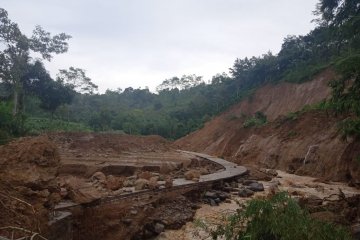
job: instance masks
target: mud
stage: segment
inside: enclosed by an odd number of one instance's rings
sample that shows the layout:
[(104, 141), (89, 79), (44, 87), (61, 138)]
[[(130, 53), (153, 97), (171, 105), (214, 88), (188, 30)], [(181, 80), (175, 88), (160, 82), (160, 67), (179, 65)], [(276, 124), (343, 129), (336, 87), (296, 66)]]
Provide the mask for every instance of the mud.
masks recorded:
[[(234, 213), (239, 209), (241, 205), (254, 198), (266, 198), (273, 195), (275, 192), (284, 191), (288, 192), (293, 198), (298, 199), (299, 203), (311, 213), (311, 216), (317, 219), (343, 225), (350, 230), (350, 226), (357, 226), (360, 222), (360, 216), (359, 212), (360, 206), (360, 191), (355, 188), (347, 186), (343, 183), (339, 182), (335, 182), (321, 183), (315, 178), (291, 174), (281, 171), (277, 171), (278, 175), (270, 181), (260, 181), (265, 187), (265, 192), (256, 192), (253, 196), (245, 198), (237, 196), (239, 194), (230, 194), (231, 201), (223, 203), (218, 206), (211, 206), (207, 204), (202, 204), (195, 214), (194, 221), (186, 223), (181, 229), (173, 230), (167, 230), (153, 239), (156, 240), (168, 240), (172, 239), (187, 240), (208, 240), (212, 239), (210, 233), (204, 230), (198, 225), (199, 220), (208, 224), (208, 227), (219, 224), (223, 224), (228, 216)], [(249, 178), (255, 179), (257, 176), (250, 174)], [(274, 185), (276, 185), (276, 189), (274, 193)]]

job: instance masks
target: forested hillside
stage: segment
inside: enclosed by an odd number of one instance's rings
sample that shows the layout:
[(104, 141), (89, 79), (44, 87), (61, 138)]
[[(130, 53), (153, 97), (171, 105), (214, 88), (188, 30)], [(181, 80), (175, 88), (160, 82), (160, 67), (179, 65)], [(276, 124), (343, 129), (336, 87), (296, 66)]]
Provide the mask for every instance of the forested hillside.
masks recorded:
[[(333, 90), (333, 97), (328, 106), (335, 109), (339, 112), (350, 111), (359, 116), (360, 112), (360, 4), (357, 0), (335, 1), (320, 0), (315, 12), (316, 28), (305, 36), (289, 36), (284, 39), (281, 49), (277, 54), (269, 52), (262, 55), (236, 60), (230, 70), (230, 75), (219, 73), (209, 80), (192, 74), (166, 79), (157, 89), (157, 93), (153, 93), (146, 89), (136, 89), (132, 88), (109, 90), (102, 94), (95, 93), (96, 87), (81, 69), (71, 67), (67, 70), (61, 70), (55, 80), (50, 77), (40, 60), (31, 59), (31, 52), (40, 52), (45, 60), (49, 60), (55, 54), (66, 52), (68, 35), (60, 34), (52, 37), (40, 27), (36, 27), (32, 37), (27, 37), (21, 33), (17, 25), (9, 20), (4, 9), (0, 10), (0, 38), (2, 47), (0, 53), (0, 94), (1, 98), (0, 111), (0, 135), (7, 136), (53, 130), (121, 131), (132, 134), (156, 134), (172, 139), (181, 137), (197, 129), (211, 118), (247, 96), (251, 96), (257, 88), (266, 84), (284, 82), (301, 83), (309, 80), (318, 73), (329, 68), (335, 69), (340, 77), (330, 83)], [(360, 132), (359, 118), (353, 118), (349, 124), (349, 131)], [(255, 121), (266, 121), (266, 115), (259, 113), (255, 116), (247, 116)]]

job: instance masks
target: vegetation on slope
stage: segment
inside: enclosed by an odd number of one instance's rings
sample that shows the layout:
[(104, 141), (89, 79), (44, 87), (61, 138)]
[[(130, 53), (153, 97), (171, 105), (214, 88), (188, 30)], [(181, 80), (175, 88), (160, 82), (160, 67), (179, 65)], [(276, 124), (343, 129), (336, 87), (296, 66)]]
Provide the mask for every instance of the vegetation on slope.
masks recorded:
[[(102, 94), (93, 94), (96, 87), (81, 69), (73, 68), (66, 70), (61, 70), (57, 78), (53, 81), (40, 62), (31, 60), (28, 47), (22, 50), (28, 58), (24, 60), (27, 71), (22, 72), (23, 77), (20, 83), (20, 90), (15, 90), (19, 87), (11, 78), (11, 72), (6, 71), (7, 61), (0, 61), (0, 96), (5, 105), (11, 103), (14, 109), (15, 95), (21, 93), (22, 97), (20, 114), (15, 115), (9, 111), (0, 113), (0, 128), (12, 136), (18, 129), (25, 130), (23, 126), (16, 127), (24, 124), (23, 115), (53, 119), (59, 119), (63, 121), (80, 123), (95, 131), (107, 131), (118, 130), (133, 134), (156, 134), (173, 139), (181, 137), (199, 128), (208, 120), (252, 93), (256, 89), (266, 84), (287, 81), (297, 83), (309, 80), (317, 73), (328, 67), (338, 68), (344, 62), (343, 67), (350, 61), (358, 61), (357, 57), (360, 52), (360, 7), (356, 0), (339, 1), (335, 0), (326, 1), (320, 0), (316, 12), (318, 26), (305, 36), (289, 36), (285, 38), (279, 53), (275, 55), (269, 52), (261, 56), (241, 59), (236, 59), (230, 70), (230, 76), (224, 73), (215, 75), (207, 84), (202, 77), (194, 75), (185, 75), (181, 77), (173, 77), (165, 80), (157, 87), (158, 93), (153, 93), (146, 89), (135, 89), (130, 87), (125, 89), (109, 90)], [(350, 96), (346, 91), (346, 79), (352, 78), (357, 79), (358, 73), (348, 74), (340, 70), (344, 78), (333, 83), (334, 92), (333, 105), (339, 104), (339, 108), (357, 111), (353, 106), (358, 105), (359, 98)], [(2, 9), (2, 31), (9, 29), (4, 22), (9, 21), (6, 11)], [(353, 86), (351, 95), (355, 96), (359, 88), (358, 79)], [(5, 119), (11, 113), (15, 124), (8, 124)], [(21, 35), (28, 43), (33, 42), (32, 38)], [(1, 34), (2, 43), (11, 44)], [(2, 51), (0, 55), (6, 60), (7, 51)], [(14, 67), (16, 62), (10, 58), (10, 66)], [(37, 34), (50, 34), (43, 31), (37, 30)], [(68, 48), (64, 48), (55, 53), (65, 52)], [(20, 42), (19, 37), (10, 41)], [(64, 43), (68, 35), (62, 35)], [(50, 58), (45, 54), (44, 59)]]

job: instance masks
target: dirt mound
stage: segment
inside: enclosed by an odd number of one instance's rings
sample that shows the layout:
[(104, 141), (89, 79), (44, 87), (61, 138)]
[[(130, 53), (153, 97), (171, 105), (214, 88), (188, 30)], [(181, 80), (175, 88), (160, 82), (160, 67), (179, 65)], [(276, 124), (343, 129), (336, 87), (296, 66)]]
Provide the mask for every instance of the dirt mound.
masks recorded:
[(59, 156), (55, 145), (44, 135), (39, 137), (34, 137), (22, 138), (0, 147), (0, 213), (0, 226), (18, 226), (38, 232), (43, 232), (46, 228), (49, 210), (59, 199), (58, 191), (55, 179), (57, 174), (57, 170), (59, 165)]
[(120, 153), (130, 151), (137, 151), (141, 152), (146, 151), (151, 151), (153, 152), (169, 150), (171, 146), (170, 142), (163, 138), (159, 136), (151, 135), (153, 136), (136, 136), (124, 134), (100, 133), (56, 133), (52, 134), (49, 134), (49, 138), (53, 140), (61, 148), (59, 149), (64, 149), (73, 153), (77, 153), (82, 154), (91, 151), (105, 154), (110, 153)]

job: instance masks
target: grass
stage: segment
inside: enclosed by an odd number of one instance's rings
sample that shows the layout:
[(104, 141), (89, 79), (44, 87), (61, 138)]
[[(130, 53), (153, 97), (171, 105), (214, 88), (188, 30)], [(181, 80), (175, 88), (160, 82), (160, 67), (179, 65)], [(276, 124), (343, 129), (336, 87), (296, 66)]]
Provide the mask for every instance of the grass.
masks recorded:
[(69, 122), (57, 119), (41, 118), (30, 117), (25, 120), (25, 127), (27, 130), (28, 134), (33, 135), (37, 135), (46, 132), (51, 132), (62, 131), (67, 132), (71, 131), (84, 132), (89, 132), (91, 131), (90, 127), (87, 126), (81, 123)]

